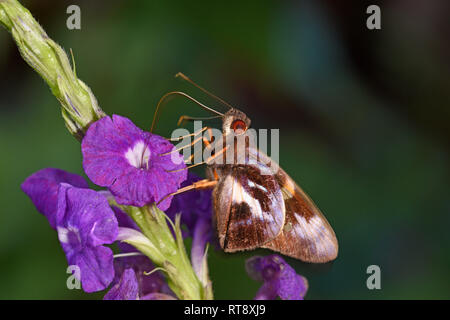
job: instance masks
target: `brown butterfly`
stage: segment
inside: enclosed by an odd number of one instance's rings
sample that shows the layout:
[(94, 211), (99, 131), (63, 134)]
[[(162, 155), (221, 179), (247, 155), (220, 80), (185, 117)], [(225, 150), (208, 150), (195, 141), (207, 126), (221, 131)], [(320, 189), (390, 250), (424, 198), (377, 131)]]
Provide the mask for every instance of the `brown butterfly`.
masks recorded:
[[(214, 217), (220, 244), (225, 252), (233, 252), (258, 248), (267, 248), (306, 262), (322, 263), (334, 260), (338, 253), (338, 244), (334, 231), (322, 213), (309, 197), (293, 180), (286, 172), (272, 162), (268, 156), (248, 143), (238, 146), (235, 138), (227, 138), (243, 135), (248, 130), (251, 121), (243, 112), (232, 107), (196, 84), (182, 74), (178, 75), (231, 108), (224, 114), (205, 106), (182, 92), (173, 92), (169, 94), (182, 94), (222, 118), (222, 139), (214, 142), (204, 139), (204, 143), (210, 148), (220, 146), (219, 151), (214, 153), (204, 162), (207, 166), (207, 179), (199, 181), (190, 186), (182, 188), (175, 194), (195, 189), (213, 188), (213, 199)], [(232, 160), (226, 156), (229, 149), (234, 150)], [(238, 162), (236, 155), (239, 151), (245, 155)], [(202, 132), (210, 128), (204, 127)], [(219, 157), (223, 161), (216, 161)]]

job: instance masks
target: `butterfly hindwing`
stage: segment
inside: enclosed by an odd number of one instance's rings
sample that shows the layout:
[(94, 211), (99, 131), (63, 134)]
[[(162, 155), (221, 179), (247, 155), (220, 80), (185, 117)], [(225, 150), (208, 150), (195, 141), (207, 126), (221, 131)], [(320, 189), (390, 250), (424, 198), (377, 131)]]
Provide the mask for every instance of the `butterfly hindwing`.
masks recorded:
[(285, 222), (283, 228), (276, 238), (272, 239), (261, 246), (276, 251), (282, 254), (307, 262), (322, 263), (336, 259), (338, 252), (338, 243), (334, 232), (327, 220), (318, 208), (305, 192), (294, 182), (292, 178), (265, 154), (258, 149), (252, 148), (248, 150), (250, 157), (255, 161), (264, 164), (265, 173), (269, 168), (282, 192), (285, 209)]
[(306, 262), (321, 263), (327, 262), (336, 259), (338, 252), (338, 243), (334, 232), (327, 220), (310, 198), (280, 167), (276, 175), (276, 179), (279, 183), (283, 194), (286, 211), (286, 215), (284, 227), (277, 237), (263, 246), (291, 257), (299, 259)]
[(273, 175), (266, 176), (260, 175), (261, 164), (237, 165), (223, 167), (220, 171), (221, 178), (215, 188), (213, 198), (220, 245), (225, 251), (229, 252), (252, 249), (256, 248), (273, 239), (280, 233), (284, 224), (285, 212), (283, 197), (280, 187)]

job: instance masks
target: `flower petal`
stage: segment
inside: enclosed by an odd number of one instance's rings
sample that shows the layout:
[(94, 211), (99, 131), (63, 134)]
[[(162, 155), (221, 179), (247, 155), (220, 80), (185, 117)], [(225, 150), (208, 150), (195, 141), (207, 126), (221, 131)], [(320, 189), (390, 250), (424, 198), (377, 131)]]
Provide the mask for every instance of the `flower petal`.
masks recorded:
[(254, 299), (274, 299), (278, 296), (284, 300), (302, 300), (308, 289), (307, 279), (297, 274), (294, 269), (287, 264), (279, 255), (271, 255), (264, 257), (253, 257), (247, 260), (246, 265), (246, 270), (250, 277), (256, 280), (264, 282)]
[[(119, 208), (114, 206), (112, 208), (116, 216), (119, 226), (119, 228), (128, 228), (140, 231), (140, 230), (134, 221), (124, 212)], [(137, 252), (137, 251), (133, 246), (121, 241), (120, 240), (117, 244), (117, 245), (121, 253)]]
[(273, 288), (272, 284), (269, 282), (265, 283), (263, 283), (263, 284), (257, 292), (254, 298), (254, 300), (275, 300), (278, 296), (277, 297), (277, 292), (275, 288)]
[[(111, 249), (103, 246), (96, 247), (87, 247), (81, 252), (74, 256), (75, 260), (73, 264), (77, 265), (80, 269), (82, 286), (84, 291), (88, 293), (104, 290), (113, 281), (114, 277), (113, 257), (113, 253)], [(70, 260), (68, 264), (72, 264)]]
[(118, 283), (113, 286), (103, 298), (105, 300), (138, 300), (138, 284), (134, 270), (131, 268), (127, 268), (122, 274)]
[(151, 293), (141, 297), (141, 300), (176, 300), (176, 298), (171, 295), (166, 294), (162, 293), (154, 292), (156, 293)]
[(69, 265), (77, 265), (80, 269), (82, 286), (84, 291), (91, 292), (102, 290), (106, 288), (112, 281), (114, 277), (113, 256), (112, 250), (101, 245), (111, 243), (116, 240), (118, 233), (118, 224), (114, 213), (110, 207), (106, 198), (101, 194), (93, 190), (76, 188), (67, 184), (61, 183), (59, 188), (58, 197), (58, 208), (56, 216), (56, 222), (59, 240), (68, 260)]
[(166, 283), (162, 274), (158, 271), (153, 271), (155, 267), (148, 257), (143, 255), (141, 256), (116, 257), (114, 263), (115, 272), (116, 274), (114, 283), (117, 283), (123, 272), (130, 268), (134, 270), (138, 286), (139, 295), (140, 297), (150, 293), (159, 292), (171, 293), (171, 291)]
[(191, 251), (191, 258), (192, 266), (197, 276), (204, 285), (208, 285), (208, 275), (207, 264), (205, 260), (205, 251), (207, 242), (210, 237), (211, 227), (211, 223), (209, 220), (201, 218), (197, 222), (194, 232)]
[(97, 246), (103, 244), (111, 244), (116, 240), (118, 233), (118, 225), (117, 220), (106, 198), (100, 193), (93, 190), (76, 188), (66, 184), (61, 184), (59, 191), (57, 216), (56, 221), (58, 226), (65, 227), (76, 228), (80, 234), (81, 239), (87, 245)]
[(43, 214), (48, 220), (51, 227), (55, 229), (56, 225), (57, 198), (59, 183), (67, 183), (76, 187), (83, 188), (88, 188), (88, 184), (84, 178), (78, 175), (67, 172), (63, 170), (52, 168), (46, 168), (35, 173), (28, 177), (21, 185), (22, 190), (28, 195), (39, 212)]

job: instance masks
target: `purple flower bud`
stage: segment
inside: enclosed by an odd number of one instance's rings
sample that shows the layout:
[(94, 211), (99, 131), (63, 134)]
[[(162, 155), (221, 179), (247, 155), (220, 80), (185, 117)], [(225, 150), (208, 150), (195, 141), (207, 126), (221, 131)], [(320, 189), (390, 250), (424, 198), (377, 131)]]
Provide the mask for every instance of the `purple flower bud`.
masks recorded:
[[(143, 131), (134, 125), (129, 119), (114, 114), (112, 118), (105, 117), (97, 121), (90, 126), (82, 142), (83, 164), (84, 169), (89, 178), (96, 184), (108, 188), (119, 204), (136, 206), (140, 207), (153, 202), (158, 202), (171, 193), (177, 191), (180, 185), (187, 178), (187, 171), (182, 156), (177, 152), (173, 152), (174, 146), (163, 137)], [(168, 197), (157, 206), (162, 210), (166, 210), (170, 205), (172, 197)]]
[(294, 269), (287, 264), (279, 255), (271, 255), (270, 256), (262, 257), (256, 256), (251, 258), (246, 261), (246, 268), (247, 272), (252, 279), (263, 282), (263, 284), (256, 294), (255, 300), (272, 300), (278, 297), (284, 300), (303, 300), (304, 297), (308, 289), (308, 283), (306, 279), (296, 273)]
[[(191, 251), (191, 261), (194, 271), (200, 280), (200, 281), (204, 282), (203, 280), (207, 278), (207, 270), (205, 270), (206, 263), (205, 258), (205, 253), (206, 245), (211, 236), (211, 221), (203, 218), (199, 218), (197, 222), (195, 227), (194, 232)], [(202, 284), (207, 285), (207, 282)]]

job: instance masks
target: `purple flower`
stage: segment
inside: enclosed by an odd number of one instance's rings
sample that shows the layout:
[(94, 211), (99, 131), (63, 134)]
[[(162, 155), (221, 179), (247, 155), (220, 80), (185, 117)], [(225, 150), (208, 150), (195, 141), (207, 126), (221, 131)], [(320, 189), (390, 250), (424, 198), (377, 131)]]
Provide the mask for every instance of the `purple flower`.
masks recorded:
[(113, 254), (111, 249), (102, 245), (105, 244), (111, 244), (116, 240), (118, 233), (118, 223), (113, 211), (109, 206), (107, 199), (99, 193), (93, 190), (76, 188), (63, 183), (59, 187), (56, 220), (56, 227), (61, 245), (65, 253), (69, 265), (76, 265), (79, 267), (82, 286), (84, 291), (89, 292), (99, 291), (105, 289), (112, 281), (114, 277)]
[(143, 255), (138, 256), (120, 257), (116, 257), (114, 261), (115, 276), (112, 287), (108, 293), (104, 296), (104, 300), (132, 300), (139, 299), (148, 300), (172, 298), (173, 293), (167, 284), (162, 274), (158, 271), (151, 272), (155, 268), (149, 258)]
[(138, 256), (120, 257), (115, 258), (114, 262), (115, 276), (113, 283), (117, 284), (123, 276), (123, 273), (127, 270), (131, 269), (134, 273), (134, 278), (137, 284), (137, 291), (140, 298), (151, 293), (160, 293), (171, 294), (172, 292), (168, 286), (163, 275), (159, 271), (155, 271), (149, 274), (149, 272), (153, 271), (155, 267), (152, 263), (149, 258), (143, 255)]
[[(187, 171), (182, 156), (177, 152), (169, 153), (175, 148), (172, 144), (160, 136), (143, 131), (137, 127), (128, 119), (114, 114), (112, 118), (105, 117), (92, 124), (89, 128), (82, 142), (83, 166), (86, 173), (91, 180), (98, 185), (109, 188), (119, 204), (136, 206), (140, 207), (150, 203), (159, 201), (169, 194), (176, 191), (187, 176)], [(168, 197), (157, 206), (162, 210), (166, 210), (170, 205), (172, 197)]]
[(247, 272), (252, 279), (259, 281), (263, 281), (263, 284), (255, 296), (255, 300), (272, 300), (278, 297), (284, 300), (303, 300), (304, 297), (308, 289), (308, 283), (306, 279), (296, 273), (294, 269), (287, 264), (279, 255), (271, 255), (270, 256), (262, 257), (256, 256), (251, 258), (246, 261), (246, 268)]
[(141, 300), (176, 300), (176, 298), (174, 296), (162, 293), (157, 293), (151, 293), (147, 295), (142, 297)]
[(166, 294), (157, 292), (153, 292), (143, 296), (139, 294), (139, 286), (135, 271), (131, 268), (129, 268), (124, 270), (118, 282), (114, 284), (107, 294), (102, 298), (105, 300), (163, 300), (174, 300), (173, 296)]
[(46, 168), (35, 173), (28, 177), (21, 185), (22, 190), (28, 195), (39, 212), (43, 214), (48, 220), (50, 225), (54, 230), (56, 227), (56, 216), (58, 197), (58, 189), (60, 183), (67, 183), (76, 187), (83, 188), (88, 188), (88, 183), (81, 176), (67, 172), (63, 170), (51, 168)]
[(138, 285), (135, 273), (133, 269), (129, 268), (124, 271), (121, 276), (119, 280), (108, 292), (103, 299), (106, 300), (136, 300), (139, 298), (138, 291)]

